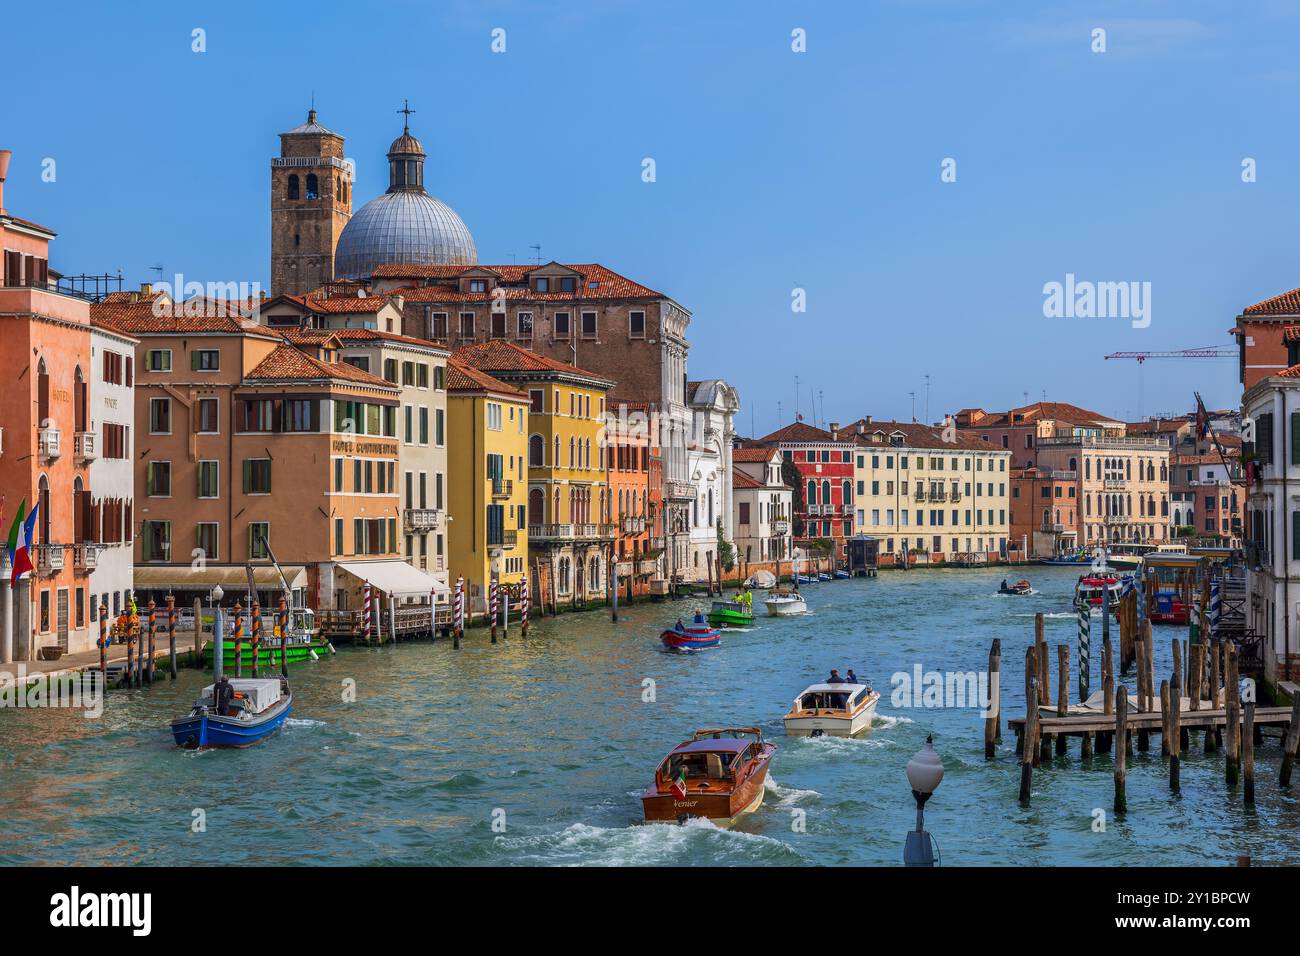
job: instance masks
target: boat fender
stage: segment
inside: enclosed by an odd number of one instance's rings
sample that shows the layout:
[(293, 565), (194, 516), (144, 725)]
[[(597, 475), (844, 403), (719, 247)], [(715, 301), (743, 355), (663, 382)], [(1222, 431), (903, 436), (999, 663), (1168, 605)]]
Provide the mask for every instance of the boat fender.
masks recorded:
[(331, 654), (338, 654), (335, 648), (332, 644), (332, 642), (327, 642), (327, 646)]
[(314, 650), (309, 650), (309, 653), (312, 660), (316, 661), (320, 659)]

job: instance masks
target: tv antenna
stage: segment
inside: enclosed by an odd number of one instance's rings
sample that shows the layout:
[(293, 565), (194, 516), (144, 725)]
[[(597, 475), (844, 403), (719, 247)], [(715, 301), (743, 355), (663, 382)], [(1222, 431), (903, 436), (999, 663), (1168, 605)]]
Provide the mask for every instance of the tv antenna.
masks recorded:
[(535, 256), (535, 264), (540, 265), (540, 254), (541, 246), (538, 242), (533, 244), (530, 244), (530, 248), (534, 250)]

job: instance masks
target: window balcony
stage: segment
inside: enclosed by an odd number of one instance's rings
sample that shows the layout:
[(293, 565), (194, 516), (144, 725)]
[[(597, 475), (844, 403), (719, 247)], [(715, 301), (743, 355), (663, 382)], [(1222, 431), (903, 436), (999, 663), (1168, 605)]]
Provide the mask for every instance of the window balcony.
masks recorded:
[(511, 549), (517, 546), (518, 534), (517, 529), (502, 529), (496, 534), (489, 533), (487, 544), (489, 548), (496, 548)]
[(771, 522), (772, 534), (776, 536), (781, 536), (789, 534), (790, 530), (790, 522), (785, 519), (776, 519)]
[(693, 482), (668, 479), (664, 481), (666, 496), (671, 500), (686, 501), (692, 501), (696, 499), (696, 489)]
[(92, 571), (96, 569), (99, 554), (102, 548), (99, 544), (83, 543), (74, 546), (74, 568), (79, 571)]
[(35, 563), (36, 570), (42, 574), (53, 574), (62, 571), (65, 565), (64, 558), (64, 546), (60, 544), (41, 544), (36, 546)]
[(950, 493), (950, 500), (953, 502), (959, 502), (962, 498), (962, 492), (957, 489), (953, 489)]
[(98, 457), (97, 453), (96, 432), (77, 432), (74, 436), (74, 453), (76, 458), (81, 461), (86, 462), (93, 460)]
[(622, 533), (628, 535), (634, 535), (642, 533), (646, 530), (646, 518), (638, 516), (624, 516), (620, 522), (620, 528)]
[(47, 427), (39, 430), (38, 437), (38, 447), (39, 457), (45, 461), (50, 461), (61, 457), (61, 431), (56, 427)]
[(936, 502), (943, 502), (947, 500), (947, 492), (942, 489), (931, 490), (930, 496), (930, 500)]
[(640, 560), (637, 564), (637, 573), (643, 575), (655, 575), (658, 571), (658, 561), (653, 559)]
[(404, 529), (408, 533), (421, 533), (435, 530), (441, 526), (441, 512), (436, 509), (404, 509), (403, 516)]
[(513, 483), (512, 479), (497, 478), (492, 479), (492, 495), (493, 499), (500, 500), (508, 499), (512, 496), (513, 490)]
[(914, 500), (923, 502), (927, 500), (927, 494), (925, 489), (917, 487), (914, 496)]
[(1106, 478), (1103, 482), (1103, 486), (1105, 490), (1124, 490), (1127, 484), (1125, 480), (1121, 478)]

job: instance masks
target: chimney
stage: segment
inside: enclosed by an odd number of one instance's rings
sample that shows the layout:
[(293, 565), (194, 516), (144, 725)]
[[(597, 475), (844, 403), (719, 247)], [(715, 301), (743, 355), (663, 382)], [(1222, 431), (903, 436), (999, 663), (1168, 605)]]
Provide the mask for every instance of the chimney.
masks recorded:
[(4, 197), (4, 184), (10, 163), (12, 152), (7, 149), (0, 149), (0, 215), (5, 214)]
[(144, 299), (152, 296), (152, 287), (151, 283), (145, 282), (140, 283), (139, 299)]
[(838, 437), (839, 423), (835, 422), (830, 422), (830, 429), (832, 436), (832, 441), (837, 441)]
[(856, 427), (856, 433), (859, 435), (863, 435), (865, 432), (865, 425), (863, 422), (859, 422)]

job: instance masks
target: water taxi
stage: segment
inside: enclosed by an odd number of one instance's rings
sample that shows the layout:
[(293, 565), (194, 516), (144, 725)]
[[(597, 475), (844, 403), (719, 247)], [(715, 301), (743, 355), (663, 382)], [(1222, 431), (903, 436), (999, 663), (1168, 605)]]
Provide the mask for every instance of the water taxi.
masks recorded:
[(772, 589), (764, 602), (769, 616), (792, 616), (807, 613), (807, 604), (798, 590)]
[(791, 709), (784, 717), (786, 733), (791, 736), (854, 736), (870, 727), (880, 695), (867, 685), (848, 683), (819, 683), (807, 687), (794, 701)]
[(244, 747), (258, 743), (275, 733), (284, 723), (292, 710), (292, 695), (286, 678), (235, 678), (228, 681), (230, 696), (219, 703), (216, 699), (218, 683), (204, 688), (190, 714), (172, 721), (171, 728), (176, 745), (189, 749), (200, 749), (212, 747)]
[(1110, 591), (1109, 606), (1112, 613), (1118, 613), (1119, 601), (1123, 586), (1120, 576), (1113, 571), (1105, 570), (1080, 577), (1075, 588), (1073, 604), (1076, 610), (1086, 606), (1093, 608), (1101, 608), (1103, 601), (1103, 591)]
[(684, 822), (690, 818), (703, 817), (721, 827), (730, 827), (743, 815), (756, 811), (762, 805), (766, 778), (775, 746), (764, 741), (760, 728), (700, 729), (688, 740), (675, 747), (656, 769), (654, 782), (642, 795), (645, 822)]
[(720, 632), (712, 626), (698, 622), (688, 625), (679, 625), (675, 628), (664, 630), (661, 634), (661, 642), (670, 650), (685, 652), (716, 646), (720, 643)]
[(1004, 581), (999, 588), (999, 594), (1008, 595), (1026, 595), (1032, 593), (1032, 588), (1029, 580), (1022, 580), (1010, 585)]
[(717, 627), (729, 627), (747, 626), (753, 622), (753, 598), (751, 592), (745, 591), (738, 595), (734, 601), (714, 601), (710, 610), (706, 616), (708, 623)]

